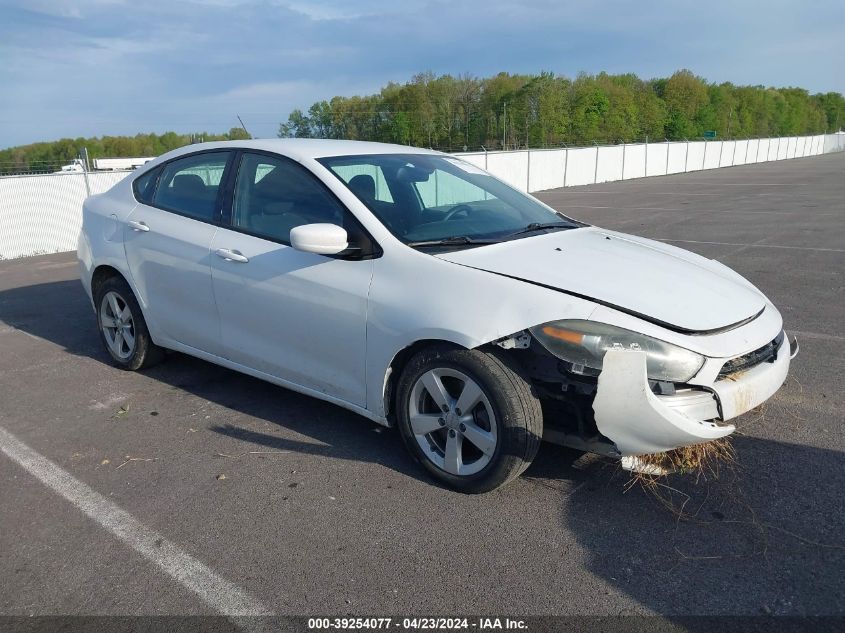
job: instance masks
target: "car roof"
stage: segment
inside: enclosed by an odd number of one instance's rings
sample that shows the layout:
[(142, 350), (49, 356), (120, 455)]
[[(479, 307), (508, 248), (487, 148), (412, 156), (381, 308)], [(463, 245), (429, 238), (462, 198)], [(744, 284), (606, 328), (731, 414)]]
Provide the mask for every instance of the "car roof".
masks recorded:
[(233, 148), (254, 149), (278, 153), (300, 161), (324, 157), (375, 154), (441, 154), (432, 150), (402, 145), (372, 142), (347, 140), (290, 138), (281, 139), (261, 139), (209, 142), (188, 145), (168, 153), (159, 158), (164, 160), (184, 154), (213, 149)]

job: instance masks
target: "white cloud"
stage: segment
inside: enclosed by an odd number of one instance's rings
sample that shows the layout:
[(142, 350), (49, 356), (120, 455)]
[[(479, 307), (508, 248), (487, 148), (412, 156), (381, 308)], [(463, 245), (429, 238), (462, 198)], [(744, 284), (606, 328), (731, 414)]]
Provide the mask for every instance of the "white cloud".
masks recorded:
[(579, 71), (633, 72), (645, 77), (665, 75), (686, 66), (711, 80), (803, 86), (813, 91), (845, 90), (845, 45), (838, 26), (845, 23), (845, 4), (840, 0), (819, 0), (810, 12), (804, 5), (786, 0), (771, 0), (764, 12), (751, 0), (701, 3), (695, 0), (656, 0), (648, 3), (612, 0), (596, 5), (573, 0), (414, 0), (188, 0), (0, 0), (0, 147), (54, 137), (153, 130), (223, 130), (236, 124), (236, 112), (262, 135), (271, 135), (293, 107), (306, 108), (317, 99), (374, 92), (389, 81), (406, 81), (415, 73), (427, 70), (485, 76), (499, 71), (524, 72), (552, 71), (573, 76)]
[(125, 4), (127, 0), (11, 0), (11, 4), (30, 11), (47, 15), (65, 18), (80, 18), (104, 7)]

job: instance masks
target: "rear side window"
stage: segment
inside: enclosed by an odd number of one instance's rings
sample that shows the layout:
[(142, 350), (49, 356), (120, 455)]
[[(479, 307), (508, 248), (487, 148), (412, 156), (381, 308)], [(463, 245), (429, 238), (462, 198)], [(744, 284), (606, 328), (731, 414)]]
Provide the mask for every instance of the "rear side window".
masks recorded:
[(141, 203), (151, 204), (156, 182), (161, 167), (150, 170), (141, 176), (134, 181), (133, 186), (136, 199)]
[(212, 221), (215, 215), (218, 192), (229, 156), (231, 152), (209, 152), (175, 160), (164, 165), (152, 200), (154, 205), (203, 221)]

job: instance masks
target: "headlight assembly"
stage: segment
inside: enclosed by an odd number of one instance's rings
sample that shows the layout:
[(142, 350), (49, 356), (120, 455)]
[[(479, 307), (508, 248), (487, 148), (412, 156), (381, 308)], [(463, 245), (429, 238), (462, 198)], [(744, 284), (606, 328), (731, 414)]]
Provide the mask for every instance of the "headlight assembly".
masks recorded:
[(609, 350), (629, 350), (645, 352), (648, 378), (654, 380), (686, 383), (700, 370), (704, 363), (704, 357), (696, 353), (651, 337), (611, 325), (583, 320), (562, 320), (542, 324), (528, 330), (549, 352), (572, 365), (570, 369), (575, 373), (597, 375), (602, 368), (604, 353)]

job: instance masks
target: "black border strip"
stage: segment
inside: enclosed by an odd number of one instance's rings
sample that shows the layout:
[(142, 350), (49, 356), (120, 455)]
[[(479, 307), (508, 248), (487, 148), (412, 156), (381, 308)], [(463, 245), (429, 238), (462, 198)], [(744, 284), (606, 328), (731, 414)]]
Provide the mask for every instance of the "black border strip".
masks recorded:
[[(587, 615), (553, 616), (527, 616), (502, 614), (478, 615), (453, 614), (448, 617), (439, 616), (395, 615), (357, 616), (352, 612), (339, 616), (335, 614), (315, 617), (293, 616), (0, 616), (0, 630), (10, 633), (88, 633), (92, 631), (114, 633), (238, 633), (245, 631), (308, 633), (314, 631), (422, 631), (429, 632), (462, 631), (513, 631), (531, 633), (713, 633), (824, 633), (842, 629), (845, 619), (841, 614), (818, 616), (730, 615), (631, 615), (597, 616)], [(373, 623), (370, 627), (364, 626), (367, 621)]]

